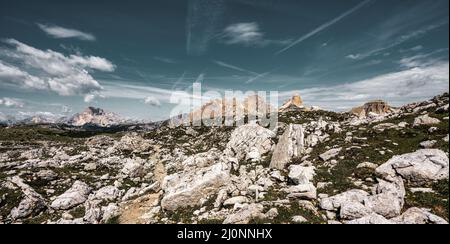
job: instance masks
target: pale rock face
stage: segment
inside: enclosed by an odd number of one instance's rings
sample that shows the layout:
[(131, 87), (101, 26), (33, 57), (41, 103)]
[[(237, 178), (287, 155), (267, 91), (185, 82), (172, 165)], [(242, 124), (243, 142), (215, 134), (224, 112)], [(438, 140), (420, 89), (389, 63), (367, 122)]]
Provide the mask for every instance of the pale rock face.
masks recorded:
[(375, 101), (369, 102), (360, 107), (354, 108), (351, 111), (351, 113), (361, 118), (365, 118), (371, 116), (371, 114), (373, 114), (372, 116), (383, 116), (393, 112), (393, 110), (386, 102), (379, 100)]
[(441, 121), (438, 119), (430, 117), (427, 113), (426, 115), (420, 116), (415, 119), (413, 125), (414, 127), (422, 125), (432, 125), (439, 124)]
[(12, 219), (19, 219), (28, 217), (34, 214), (37, 214), (46, 208), (46, 204), (44, 199), (41, 195), (34, 191), (31, 187), (24, 183), (22, 179), (16, 176), (11, 179), (11, 182), (17, 185), (22, 191), (24, 197), (21, 201), (18, 206), (12, 209), (10, 215)]
[(292, 186), (287, 189), (287, 193), (289, 193), (287, 197), (289, 198), (298, 199), (314, 200), (317, 199), (317, 190), (315, 186), (311, 183), (306, 183), (300, 185)]
[(239, 210), (235, 213), (230, 215), (224, 220), (223, 224), (248, 224), (252, 219), (257, 218), (263, 218), (266, 216), (262, 213), (264, 208), (263, 205), (259, 204), (249, 204), (251, 205), (246, 205), (244, 206)]
[(246, 197), (242, 196), (236, 196), (238, 197), (234, 197), (226, 200), (223, 204), (225, 206), (234, 206), (236, 204), (240, 204), (247, 203), (248, 201), (248, 199)]
[(149, 162), (143, 159), (136, 157), (138, 158), (131, 159), (127, 158), (121, 171), (123, 174), (132, 178), (140, 177), (144, 177), (148, 172), (150, 167)]
[(398, 175), (409, 182), (417, 184), (421, 184), (437, 180), (448, 179), (449, 175), (449, 159), (444, 151), (436, 149), (423, 149), (412, 153), (395, 156), (385, 163), (376, 169), (376, 173), (388, 180), (391, 180)]
[(395, 222), (389, 220), (382, 216), (375, 213), (373, 213), (371, 214), (358, 219), (352, 220), (345, 223), (348, 224), (369, 224), (373, 225), (390, 224), (395, 224)]
[(148, 152), (151, 148), (151, 144), (146, 140), (140, 136), (139, 136), (135, 134), (129, 134), (131, 135), (126, 135), (122, 137), (120, 141), (116, 144), (115, 148), (118, 150), (122, 151), (139, 152)]
[(38, 172), (37, 172), (36, 176), (41, 180), (52, 181), (58, 178), (58, 174), (51, 170), (42, 170)]
[(368, 197), (368, 198), (365, 202), (366, 207), (370, 209), (374, 212), (387, 218), (391, 218), (400, 215), (402, 209), (404, 204), (404, 199), (406, 194), (403, 182), (403, 179), (398, 178), (393, 182), (389, 182), (381, 180), (378, 185), (376, 191), (376, 195)]
[(270, 166), (271, 168), (275, 168), (281, 170), (283, 170), (286, 166), (291, 160), (292, 158), (301, 156), (304, 150), (304, 130), (302, 126), (294, 124), (290, 124), (282, 136), (281, 136), (273, 154)]
[(51, 207), (54, 209), (66, 210), (74, 207), (85, 202), (88, 198), (90, 191), (91, 193), (91, 188), (85, 183), (80, 181), (76, 181), (70, 189), (69, 189), (61, 195), (56, 198), (51, 204)]
[(356, 167), (359, 169), (362, 168), (375, 169), (379, 166), (378, 165), (373, 163), (367, 162), (365, 162), (360, 164)]
[(331, 159), (336, 157), (342, 150), (342, 148), (334, 148), (336, 149), (332, 149), (324, 153), (319, 156), (323, 161), (327, 161)]
[(308, 220), (302, 216), (293, 216), (291, 221), (295, 223), (301, 224), (299, 223), (304, 223), (308, 222)]
[(448, 222), (442, 218), (431, 213), (423, 209), (413, 207), (405, 211), (402, 215), (392, 219), (391, 220), (399, 224), (448, 224)]
[(370, 194), (366, 192), (361, 190), (354, 189), (334, 196), (320, 199), (320, 207), (323, 209), (330, 211), (336, 211), (343, 205), (348, 202), (355, 202), (362, 203), (366, 200), (369, 195)]
[(426, 149), (433, 148), (434, 146), (437, 142), (438, 141), (432, 140), (430, 141), (425, 141), (420, 143), (420, 145), (421, 147)]
[(290, 171), (288, 177), (296, 184), (306, 184), (313, 180), (313, 179), (315, 175), (315, 167), (311, 166), (312, 167), (305, 167), (298, 165), (292, 165), (289, 169)]
[(305, 108), (303, 104), (303, 100), (302, 99), (299, 95), (294, 95), (291, 100), (287, 101), (284, 105), (279, 108), (279, 111), (280, 113), (292, 111), (297, 111), (301, 110)]
[(248, 124), (239, 127), (232, 133), (225, 152), (228, 156), (232, 157), (236, 157), (239, 161), (246, 158), (248, 153), (252, 151), (257, 151), (259, 155), (263, 155), (267, 153), (272, 150), (273, 143), (271, 138), (275, 137), (275, 133), (256, 124)]
[(114, 203), (111, 203), (106, 206), (102, 207), (101, 210), (103, 212), (102, 217), (102, 222), (105, 223), (109, 220), (119, 215), (120, 214), (120, 210), (118, 206)]
[(202, 199), (204, 199), (218, 192), (221, 187), (229, 184), (230, 180), (229, 171), (226, 165), (222, 163), (218, 163), (213, 166), (197, 170), (170, 175), (165, 178), (162, 185), (162, 189), (165, 193), (160, 205), (164, 209), (173, 211), (179, 208), (191, 206), (196, 206), (200, 205)]
[(112, 201), (120, 198), (122, 194), (120, 190), (117, 187), (113, 186), (106, 186), (102, 188), (101, 188), (93, 194), (93, 199), (104, 200), (108, 201)]
[(354, 202), (347, 202), (341, 206), (339, 214), (340, 218), (346, 220), (351, 220), (361, 218), (370, 214), (373, 212), (372, 210), (361, 203), (356, 201), (352, 201)]

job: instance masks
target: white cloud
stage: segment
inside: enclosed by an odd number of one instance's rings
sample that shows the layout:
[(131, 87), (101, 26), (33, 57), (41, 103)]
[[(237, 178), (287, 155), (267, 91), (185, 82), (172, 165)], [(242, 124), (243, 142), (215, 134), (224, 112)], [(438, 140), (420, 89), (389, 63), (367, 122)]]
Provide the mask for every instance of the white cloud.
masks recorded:
[(5, 107), (19, 108), (23, 108), (25, 105), (23, 101), (19, 99), (4, 97), (5, 98), (0, 98), (0, 105), (7, 106)]
[(18, 87), (39, 90), (46, 90), (51, 91), (63, 96), (82, 95), (98, 92), (102, 90), (101, 85), (92, 77), (91, 73), (95, 70), (107, 72), (111, 72), (115, 70), (116, 66), (109, 61), (101, 57), (74, 55), (66, 56), (61, 53), (50, 50), (45, 51), (32, 47), (13, 39), (7, 39), (4, 42), (12, 47), (0, 49), (0, 57), (7, 59), (10, 63), (0, 62), (0, 83), (4, 83), (10, 85), (14, 85)]
[(161, 103), (156, 97), (150, 96), (148, 98), (147, 96), (144, 100), (144, 103), (152, 106), (159, 106), (157, 107), (161, 106)]
[(359, 54), (349, 54), (351, 55), (347, 55), (346, 58), (354, 60), (357, 60), (361, 58), (361, 55)]
[(87, 33), (74, 29), (70, 29), (54, 25), (37, 24), (41, 30), (42, 30), (46, 33), (54, 38), (59, 39), (75, 38), (80, 40), (87, 41), (95, 41), (96, 39), (94, 35)]
[(88, 94), (84, 96), (84, 102), (87, 103), (92, 103), (90, 102), (94, 101), (95, 97), (96, 96), (92, 94)]
[(373, 78), (352, 83), (327, 87), (312, 88), (304, 90), (300, 93), (306, 102), (312, 105), (318, 105), (327, 109), (334, 109), (339, 108), (343, 110), (347, 110), (353, 107), (364, 103), (370, 100), (383, 99), (397, 106), (410, 102), (423, 100), (449, 91), (449, 63), (448, 62), (435, 62), (429, 66), (424, 64), (417, 67), (411, 68), (401, 71), (378, 76)]
[(260, 29), (259, 25), (255, 22), (251, 22), (249, 23), (239, 23), (233, 24), (225, 28), (221, 37), (222, 41), (226, 44), (231, 45), (240, 44), (249, 47), (264, 47), (268, 45), (274, 44), (279, 45), (285, 45), (289, 44), (292, 40), (272, 40), (266, 39), (264, 33)]

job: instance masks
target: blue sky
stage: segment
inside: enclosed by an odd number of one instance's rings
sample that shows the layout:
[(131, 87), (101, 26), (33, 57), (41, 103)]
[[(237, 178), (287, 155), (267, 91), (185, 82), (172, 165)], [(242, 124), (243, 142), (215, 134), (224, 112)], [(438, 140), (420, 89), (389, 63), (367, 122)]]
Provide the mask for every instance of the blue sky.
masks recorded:
[(166, 118), (174, 104), (170, 104), (170, 93), (175, 90), (188, 91), (194, 81), (202, 82), (204, 90), (249, 90), (280, 91), (280, 102), (299, 92), (307, 104), (342, 111), (373, 99), (384, 99), (395, 105), (421, 100), (448, 91), (449, 67), (448, 0), (344, 0), (340, 1), (324, 0), (307, 1), (299, 0), (180, 0), (129, 1), (125, 4), (119, 1), (47, 1), (0, 0), (0, 114), (21, 117), (38, 114), (61, 116), (77, 112), (88, 106), (97, 106), (131, 118), (154, 120)]

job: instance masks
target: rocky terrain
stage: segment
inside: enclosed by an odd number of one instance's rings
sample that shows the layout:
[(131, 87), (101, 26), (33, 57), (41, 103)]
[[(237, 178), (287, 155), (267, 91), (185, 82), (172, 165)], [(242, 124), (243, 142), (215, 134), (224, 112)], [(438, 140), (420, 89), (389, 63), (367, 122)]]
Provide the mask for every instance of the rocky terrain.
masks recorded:
[[(449, 95), (445, 94), (426, 101), (393, 108), (381, 101), (374, 101), (345, 114), (315, 109), (304, 109), (301, 97), (295, 97), (283, 107), (275, 130), (270, 130), (253, 121), (238, 127), (174, 127), (165, 122), (153, 128), (138, 127), (131, 131), (90, 131), (68, 130), (63, 128), (22, 125), (0, 127), (0, 223), (90, 224), (141, 223), (199, 223), (247, 224), (260, 223), (331, 224), (447, 224), (449, 217), (448, 201), (449, 155)], [(85, 114), (79, 121), (110, 122)], [(90, 109), (89, 114), (102, 113)]]

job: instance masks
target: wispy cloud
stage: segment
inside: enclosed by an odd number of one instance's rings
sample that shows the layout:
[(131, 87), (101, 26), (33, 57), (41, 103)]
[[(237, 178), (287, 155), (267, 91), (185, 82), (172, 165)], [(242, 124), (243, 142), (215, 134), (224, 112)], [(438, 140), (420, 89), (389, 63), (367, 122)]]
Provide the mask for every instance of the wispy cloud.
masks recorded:
[(280, 54), (288, 50), (306, 40), (314, 36), (324, 30), (339, 22), (340, 21), (365, 6), (372, 2), (374, 0), (365, 0), (352, 8), (348, 10), (332, 20), (328, 22), (323, 24), (317, 28), (310, 32), (293, 42), (289, 45), (277, 52), (276, 53), (276, 54)]
[(71, 29), (62, 27), (55, 25), (49, 25), (37, 23), (38, 27), (47, 34), (54, 38), (58, 39), (62, 39), (73, 38), (85, 41), (95, 41), (96, 37), (92, 34), (83, 32), (75, 29)]
[(164, 57), (160, 57), (157, 56), (153, 57), (154, 60), (165, 63), (170, 64), (174, 64), (179, 63), (176, 60)]
[(264, 73), (263, 73), (251, 78), (244, 83), (248, 84), (252, 83), (257, 80), (265, 77), (271, 74), (271, 72), (266, 72)]
[[(448, 25), (448, 19), (434, 24), (428, 25), (422, 28), (409, 32), (391, 40), (390, 40), (388, 44), (380, 48), (377, 48), (363, 53), (351, 54), (345, 57), (350, 59), (359, 60), (379, 54), (387, 50), (391, 49), (414, 39), (420, 38), (425, 35), (434, 30), (444, 26), (444, 25)], [(418, 51), (422, 49), (422, 46), (417, 46), (409, 50)]]
[(224, 0), (217, 0), (213, 1), (207, 0), (189, 0), (188, 7), (188, 16), (186, 22), (186, 33), (187, 37), (186, 48), (188, 55), (199, 56), (204, 54), (208, 49), (209, 44), (216, 32), (216, 28), (224, 13), (225, 4)]
[(5, 98), (0, 98), (0, 105), (3, 106), (10, 108), (23, 108), (25, 105), (25, 103), (21, 100), (20, 99), (4, 97)]
[(213, 63), (222, 67), (237, 71), (252, 75), (254, 75), (258, 76), (259, 74), (255, 72), (239, 67), (222, 61), (214, 60), (213, 59)]
[(29, 89), (49, 91), (54, 92), (62, 96), (83, 95), (100, 92), (102, 88), (98, 81), (93, 78), (91, 74), (94, 70), (107, 72), (111, 72), (115, 70), (116, 66), (109, 61), (103, 58), (94, 56), (84, 56), (74, 55), (66, 56), (61, 53), (50, 50), (43, 51), (30, 46), (13, 39), (8, 39), (3, 41), (8, 45), (6, 48), (0, 48), (0, 57), (6, 61), (0, 61), (0, 85), (6, 85), (13, 86), (19, 89)]

